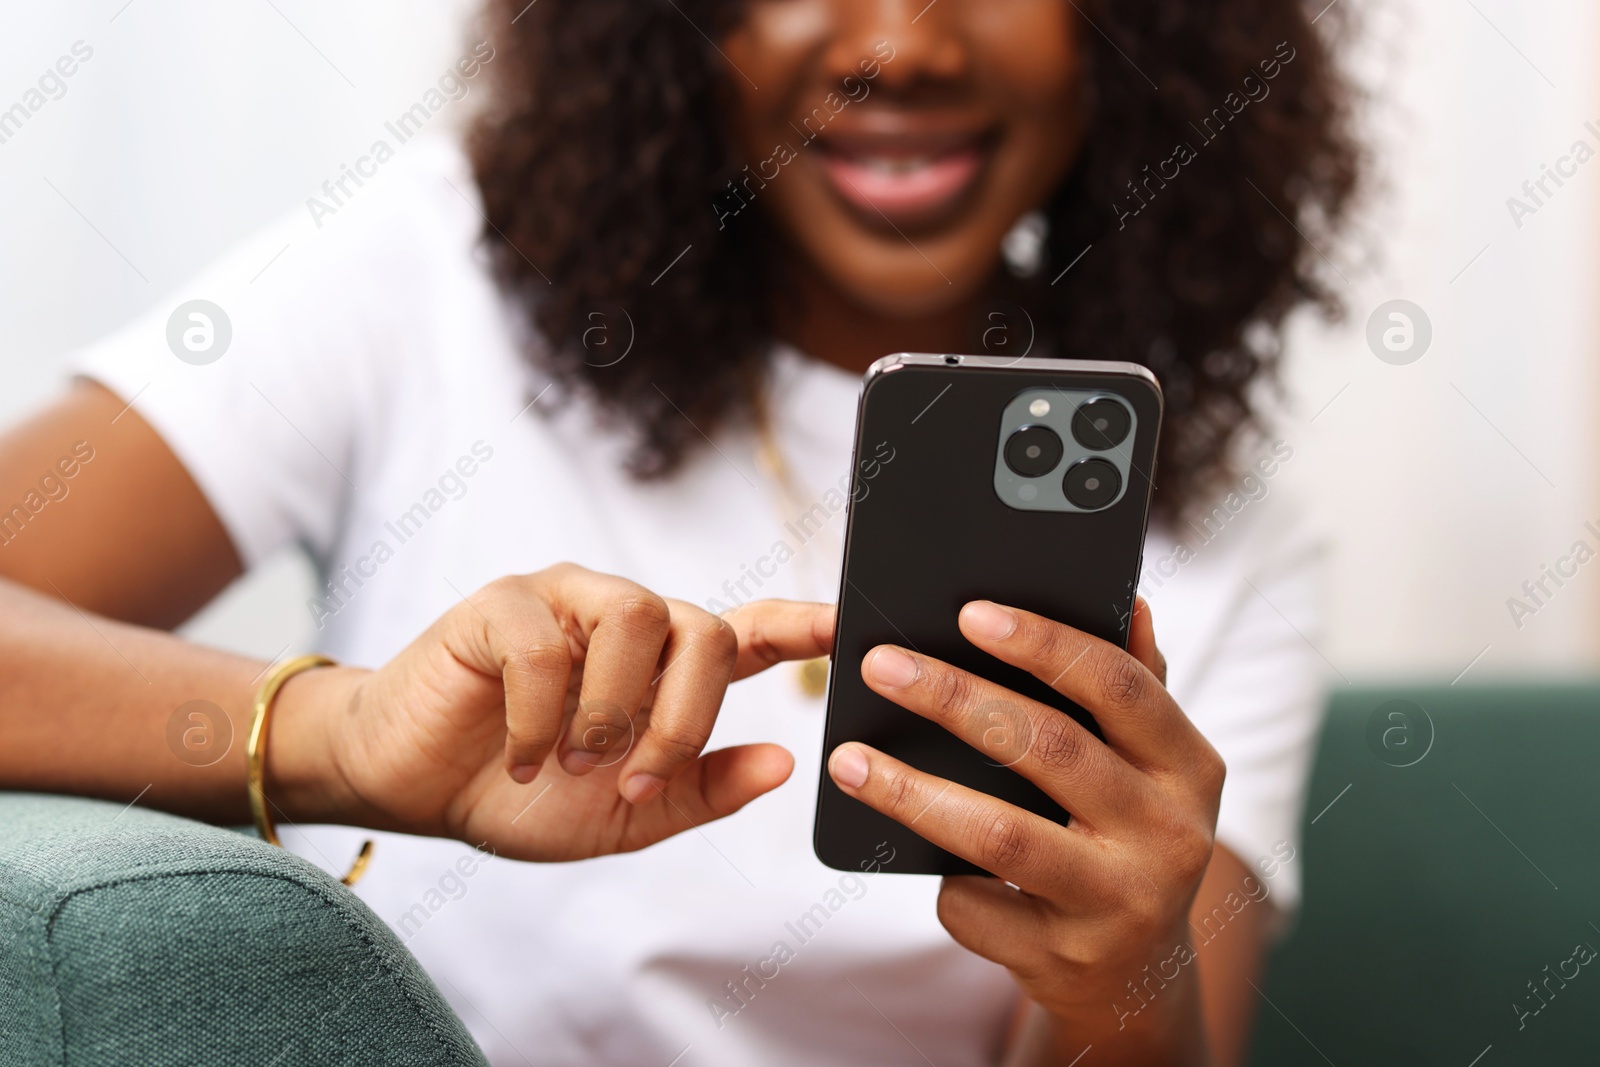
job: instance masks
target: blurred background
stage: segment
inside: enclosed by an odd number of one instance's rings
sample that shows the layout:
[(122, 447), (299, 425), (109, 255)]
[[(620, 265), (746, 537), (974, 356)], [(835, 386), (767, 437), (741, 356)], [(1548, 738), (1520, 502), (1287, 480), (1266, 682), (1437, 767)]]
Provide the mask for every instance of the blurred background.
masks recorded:
[[(1600, 664), (1600, 561), (1586, 563), (1537, 604), (1522, 590), (1581, 542), (1600, 550), (1600, 369), (1600, 226), (1600, 161), (1600, 71), (1594, 61), (1600, 10), (1577, 0), (1435, 2), (1334, 0), (1353, 7), (1363, 42), (1347, 59), (1368, 90), (1364, 125), (1378, 164), (1359, 235), (1344, 248), (1321, 250), (1349, 283), (1347, 320), (1331, 326), (1309, 317), (1297, 325), (1278, 436), (1294, 450), (1268, 491), (1301, 495), (1326, 519), (1335, 552), (1332, 623), (1319, 645), (1335, 680), (1424, 676), (1441, 682), (1591, 672)], [(274, 218), (294, 218), (293, 240), (262, 257), (262, 272), (318, 236), (305, 203), (423, 93), (472, 41), (472, 2), (256, 0), (112, 0), (16, 8), (0, 41), (0, 111), (18, 103), (61, 56), (77, 56), (76, 70), (31, 113), (0, 127), (0, 320), (7, 360), (0, 424), (10, 423), (60, 388), (67, 356), (146, 309), (204, 296), (185, 286), (209, 261)], [(243, 581), (188, 628), (198, 638), (266, 658), (310, 641), (310, 568), (288, 557)], [(1369, 343), (1369, 318), (1394, 299), (1412, 303), (1413, 347), (1381, 361)], [(433, 121), (460, 124), (478, 98), (471, 93)], [(1547, 182), (1536, 203), (1524, 188), (1555, 169), (1571, 175)], [(1382, 310), (1376, 333), (1395, 326)], [(1512, 597), (1536, 610), (1513, 614)]]

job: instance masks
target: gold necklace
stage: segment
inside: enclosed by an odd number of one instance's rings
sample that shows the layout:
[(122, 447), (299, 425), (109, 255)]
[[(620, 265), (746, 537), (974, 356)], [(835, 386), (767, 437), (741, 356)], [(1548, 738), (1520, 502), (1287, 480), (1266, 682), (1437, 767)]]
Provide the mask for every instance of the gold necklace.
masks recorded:
[[(811, 506), (806, 502), (815, 496), (806, 492), (783, 455), (773, 428), (764, 387), (758, 386), (754, 391), (753, 407), (756, 425), (756, 466), (777, 488), (780, 521), (788, 522), (789, 518), (781, 512), (785, 509), (794, 515), (804, 515)], [(794, 677), (802, 694), (811, 699), (820, 699), (826, 694), (830, 657), (822, 656), (796, 663)], [(817, 579), (815, 571), (816, 560), (811, 553), (811, 542), (799, 545), (795, 553), (796, 561), (811, 570), (811, 580), (804, 583), (809, 595), (814, 595)]]

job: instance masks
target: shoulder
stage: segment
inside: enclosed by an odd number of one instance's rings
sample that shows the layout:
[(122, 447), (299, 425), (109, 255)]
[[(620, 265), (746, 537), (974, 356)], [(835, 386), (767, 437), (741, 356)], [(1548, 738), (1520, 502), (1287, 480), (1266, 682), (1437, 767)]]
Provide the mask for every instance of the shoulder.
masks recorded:
[(174, 306), (202, 299), (228, 316), (236, 342), (235, 363), (253, 338), (265, 358), (283, 358), (283, 346), (314, 352), (336, 344), (338, 355), (355, 357), (364, 349), (394, 349), (394, 340), (431, 335), (430, 324), (444, 315), (460, 319), (459, 305), (467, 301), (481, 318), (484, 306), (495, 308), (494, 322), (504, 321), (502, 304), (482, 247), (482, 221), (471, 171), (460, 148), (451, 139), (418, 137), (359, 187), (347, 177), (335, 211), (325, 212), (303, 205), (290, 209), (187, 280), (170, 297), (97, 345), (129, 360), (163, 334)]
[(293, 238), (287, 247), (280, 284), (297, 284), (336, 301), (337, 295), (369, 297), (382, 305), (387, 316), (417, 314), (441, 306), (440, 295), (458, 292), (464, 287), (493, 288), (481, 239), (485, 228), (472, 171), (457, 140), (442, 136), (417, 138), (395, 149), (392, 156), (358, 184), (358, 175), (345, 166), (279, 228)]

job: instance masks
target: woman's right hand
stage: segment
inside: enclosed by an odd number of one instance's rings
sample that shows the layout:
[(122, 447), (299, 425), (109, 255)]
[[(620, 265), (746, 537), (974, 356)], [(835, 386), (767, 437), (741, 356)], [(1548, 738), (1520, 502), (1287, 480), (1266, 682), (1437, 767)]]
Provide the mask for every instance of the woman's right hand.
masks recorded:
[(269, 754), (267, 793), (291, 818), (457, 838), (517, 859), (570, 860), (636, 849), (733, 812), (788, 779), (794, 758), (777, 744), (744, 745), (702, 754), (729, 683), (784, 661), (828, 654), (835, 610), (829, 605), (760, 600), (720, 618), (683, 601), (668, 601), (627, 580), (564, 564), (534, 574), (498, 579), (450, 610), (393, 660), (377, 671), (330, 667), (296, 674), (279, 693)]

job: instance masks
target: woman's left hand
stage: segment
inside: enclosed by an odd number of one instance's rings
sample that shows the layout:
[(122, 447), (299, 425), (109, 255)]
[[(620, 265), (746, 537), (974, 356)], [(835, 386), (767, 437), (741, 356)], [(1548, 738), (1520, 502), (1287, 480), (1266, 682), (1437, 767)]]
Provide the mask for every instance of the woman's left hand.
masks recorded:
[[(1022, 729), (1026, 748), (1004, 760), (1073, 815), (1064, 826), (979, 792), (928, 774), (856, 741), (842, 745), (830, 755), (829, 773), (843, 791), (908, 826), (933, 843), (999, 877), (946, 877), (938, 897), (938, 918), (959, 944), (1010, 969), (1022, 990), (1048, 1013), (1047, 1033), (1034, 1036), (1043, 1058), (1066, 1061), (1091, 1043), (1118, 1047), (1117, 1063), (1205, 1061), (1197, 979), (1187, 954), (1187, 914), (1209, 862), (1224, 773), (1223, 761), (1164, 689), (1165, 664), (1155, 646), (1148, 607), (1140, 600), (1131, 623), (1130, 652), (1029, 612), (984, 602), (966, 604), (958, 620), (963, 633), (976, 647), (1029, 672), (1092, 713), (1106, 738), (1103, 743), (1071, 717), (948, 664), (895, 646), (877, 646), (862, 661), (863, 678), (875, 692), (939, 724), (983, 751), (998, 712)], [(1131, 982), (1151, 1002), (1132, 1019), (1126, 1009)], [(1145, 984), (1160, 968), (1161, 982)]]

